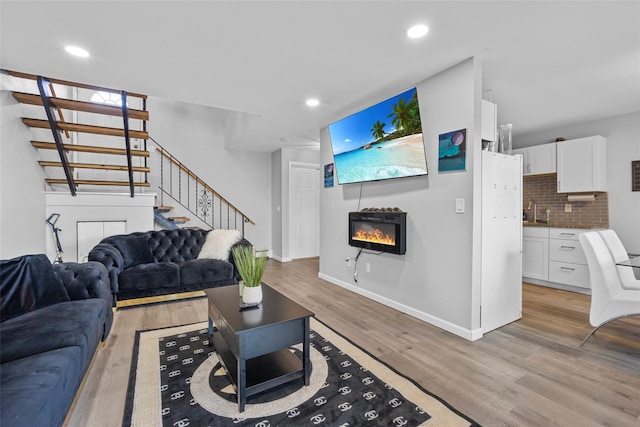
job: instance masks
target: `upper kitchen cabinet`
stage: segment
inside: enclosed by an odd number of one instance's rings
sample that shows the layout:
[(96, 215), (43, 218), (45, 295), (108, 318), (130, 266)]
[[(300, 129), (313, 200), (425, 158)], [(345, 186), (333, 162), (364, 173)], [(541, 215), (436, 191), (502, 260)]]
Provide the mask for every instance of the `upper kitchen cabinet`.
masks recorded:
[(494, 142), (497, 141), (497, 105), (486, 100), (482, 100), (481, 117), (481, 128), (482, 140)]
[(512, 150), (512, 155), (520, 154), (523, 158), (523, 175), (538, 175), (556, 173), (556, 143), (550, 143), (530, 147)]
[(600, 135), (589, 137), (558, 142), (557, 147), (557, 193), (607, 191), (606, 180), (606, 139)]

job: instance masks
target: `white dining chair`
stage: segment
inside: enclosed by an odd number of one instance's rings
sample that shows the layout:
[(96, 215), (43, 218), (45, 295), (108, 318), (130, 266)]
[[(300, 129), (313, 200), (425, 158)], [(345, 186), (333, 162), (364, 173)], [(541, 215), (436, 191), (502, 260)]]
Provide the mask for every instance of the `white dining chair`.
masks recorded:
[[(629, 256), (621, 240), (615, 231), (611, 229), (599, 230), (598, 232), (604, 241), (611, 254), (615, 264), (629, 260)], [(640, 281), (636, 278), (632, 267), (616, 265), (616, 268), (622, 282), (622, 287), (626, 289), (633, 289), (640, 290)]]
[(600, 234), (596, 231), (580, 233), (579, 239), (587, 259), (591, 285), (591, 301), (589, 321), (594, 328), (580, 344), (581, 346), (600, 328), (606, 324), (625, 317), (640, 315), (640, 290), (623, 289), (613, 258)]

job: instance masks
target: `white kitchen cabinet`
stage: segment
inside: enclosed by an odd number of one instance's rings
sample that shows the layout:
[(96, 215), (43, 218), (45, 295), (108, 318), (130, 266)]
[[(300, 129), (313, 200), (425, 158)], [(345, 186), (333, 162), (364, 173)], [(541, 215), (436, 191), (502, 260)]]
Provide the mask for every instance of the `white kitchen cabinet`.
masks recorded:
[(482, 100), (481, 115), (481, 128), (482, 140), (489, 141), (497, 141), (497, 105), (486, 100)]
[(512, 154), (520, 154), (523, 158), (523, 175), (536, 175), (556, 173), (556, 143), (549, 143), (535, 146), (512, 150)]
[(563, 193), (601, 191), (607, 191), (606, 172), (606, 139), (600, 135), (584, 138), (557, 142), (557, 193)]
[(578, 238), (579, 234), (586, 231), (586, 229), (534, 227), (523, 227), (523, 266), (522, 270), (523, 280), (533, 279), (532, 283), (564, 289), (570, 289), (566, 285), (576, 288), (590, 289), (590, 278), (586, 259)]
[(529, 278), (546, 281), (549, 280), (549, 229), (545, 227), (523, 227), (522, 266), (522, 274), (523, 278)]
[(578, 287), (590, 289), (590, 282), (587, 261), (578, 238), (579, 234), (586, 230), (580, 229), (558, 228), (551, 228), (549, 234), (549, 281)]

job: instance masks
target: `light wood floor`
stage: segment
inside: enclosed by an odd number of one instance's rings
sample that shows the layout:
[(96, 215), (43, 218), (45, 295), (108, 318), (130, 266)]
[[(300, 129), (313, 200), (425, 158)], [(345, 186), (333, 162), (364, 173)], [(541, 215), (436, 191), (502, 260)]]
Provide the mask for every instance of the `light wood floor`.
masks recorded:
[[(316, 313), (316, 317), (481, 424), (489, 426), (640, 426), (640, 318), (624, 319), (604, 327), (581, 348), (578, 344), (591, 329), (588, 320), (590, 296), (525, 284), (523, 295), (523, 319), (487, 334), (477, 342), (470, 342), (317, 278), (318, 259), (308, 259), (285, 263), (270, 260), (264, 281)], [(105, 347), (98, 352), (69, 422), (69, 426), (121, 426), (135, 331), (192, 323), (207, 320), (206, 298), (120, 309)]]

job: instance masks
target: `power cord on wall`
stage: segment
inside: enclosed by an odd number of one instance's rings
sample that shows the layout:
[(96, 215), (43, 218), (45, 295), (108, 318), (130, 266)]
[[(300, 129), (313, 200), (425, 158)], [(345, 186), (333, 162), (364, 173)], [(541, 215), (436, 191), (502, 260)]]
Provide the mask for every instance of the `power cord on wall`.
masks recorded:
[(360, 248), (357, 255), (354, 260), (354, 274), (353, 276), (356, 283), (358, 282), (357, 275), (358, 275), (358, 271), (357, 266), (358, 260), (363, 250), (364, 249)]
[[(355, 258), (349, 258), (348, 257), (346, 261), (350, 261), (348, 260), (352, 259), (354, 260), (354, 272), (353, 277), (355, 282), (357, 283), (358, 281), (357, 277), (358, 275), (358, 270), (357, 268), (358, 260), (360, 256), (363, 252), (367, 254), (378, 255), (380, 255), (385, 252), (368, 252), (363, 250), (363, 248), (360, 248)], [(363, 183), (361, 181), (358, 203), (357, 211), (360, 211), (361, 202), (362, 198)]]

